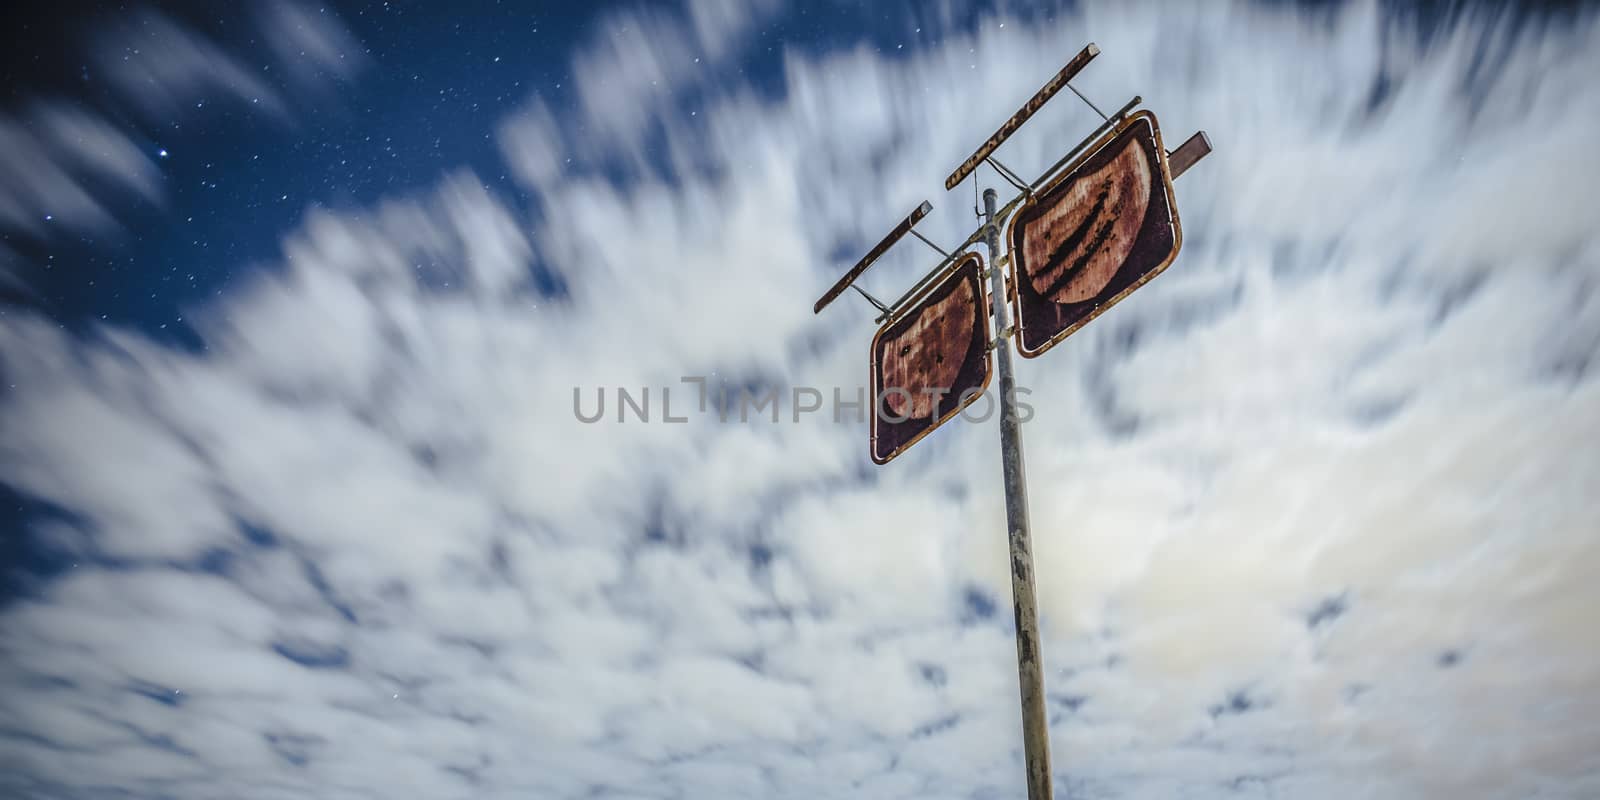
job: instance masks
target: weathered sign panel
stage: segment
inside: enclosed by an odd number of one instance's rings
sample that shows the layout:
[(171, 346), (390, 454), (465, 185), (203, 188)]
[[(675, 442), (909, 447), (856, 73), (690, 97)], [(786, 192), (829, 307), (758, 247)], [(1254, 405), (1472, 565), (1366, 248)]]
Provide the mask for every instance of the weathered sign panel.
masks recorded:
[(1181, 247), (1181, 231), (1166, 153), (1155, 117), (1146, 110), (1133, 115), (1086, 151), (1086, 155), (1024, 204), (1011, 221), (1008, 231), (1012, 295), (1018, 350), (1024, 357), (1037, 357), (1168, 267)]
[(991, 379), (991, 342), (987, 297), (982, 280), (983, 262), (977, 254), (971, 252), (958, 259), (946, 275), (932, 284), (906, 311), (885, 323), (873, 338), (870, 351), (871, 373), (871, 407), (870, 438), (872, 459), (879, 464), (887, 463), (982, 395)]

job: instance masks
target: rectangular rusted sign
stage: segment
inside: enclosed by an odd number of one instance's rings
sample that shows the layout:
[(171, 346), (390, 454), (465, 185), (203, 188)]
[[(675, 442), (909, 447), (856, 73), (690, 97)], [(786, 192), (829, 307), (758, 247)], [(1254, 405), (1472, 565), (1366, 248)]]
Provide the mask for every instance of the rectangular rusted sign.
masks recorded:
[(870, 445), (873, 462), (885, 464), (951, 418), (983, 394), (991, 380), (991, 335), (988, 320), (988, 297), (982, 281), (983, 261), (976, 253), (967, 253), (959, 258), (948, 272), (919, 296), (907, 310), (884, 324), (873, 338), (870, 351), (871, 387)]
[(1018, 351), (1025, 357), (1037, 357), (1163, 271), (1177, 255), (1182, 239), (1168, 161), (1155, 116), (1146, 110), (1133, 115), (1087, 150), (1086, 155), (1024, 204), (1011, 221), (1007, 233)]

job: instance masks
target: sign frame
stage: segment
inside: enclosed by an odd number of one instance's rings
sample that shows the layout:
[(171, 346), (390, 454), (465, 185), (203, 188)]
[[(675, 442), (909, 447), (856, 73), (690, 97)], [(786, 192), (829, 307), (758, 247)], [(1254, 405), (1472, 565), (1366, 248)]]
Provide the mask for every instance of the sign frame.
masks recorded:
[[(909, 449), (987, 393), (995, 372), (993, 353), (995, 342), (993, 327), (990, 323), (992, 298), (984, 279), (987, 267), (982, 256), (973, 250), (958, 255), (936, 280), (932, 280), (912, 299), (905, 304), (904, 310), (884, 322), (875, 333), (869, 346), (869, 455), (875, 464), (884, 465)], [(880, 409), (879, 385), (881, 381), (879, 351), (880, 342), (890, 330), (913, 315), (925, 300), (944, 288), (951, 280), (974, 280), (976, 292), (974, 299), (975, 325), (982, 330), (981, 339), (973, 342), (980, 347), (984, 373), (974, 393), (963, 402), (958, 397), (950, 400), (948, 407), (941, 404), (940, 413), (927, 427), (885, 454), (879, 453), (880, 424), (901, 424), (881, 418)]]
[[(1071, 164), (1063, 168), (1041, 189), (1026, 200), (1008, 220), (1006, 233), (1007, 253), (1008, 304), (1012, 312), (1017, 352), (1024, 358), (1037, 358), (1095, 319), (1167, 269), (1180, 253), (1183, 239), (1181, 221), (1177, 205), (1169, 156), (1164, 146), (1159, 122), (1151, 110), (1145, 109), (1134, 113), (1103, 135)], [(1052, 192), (1075, 176), (1079, 169), (1103, 152), (1111, 143), (1138, 125), (1148, 125), (1151, 131), (1157, 161), (1155, 165), (1170, 213), (1172, 232), (1172, 245), (1162, 261), (1110, 298), (1096, 303), (1080, 319), (1030, 348), (1024, 336), (1024, 321), (1020, 284), (1025, 277), (1019, 245), (1021, 221)]]

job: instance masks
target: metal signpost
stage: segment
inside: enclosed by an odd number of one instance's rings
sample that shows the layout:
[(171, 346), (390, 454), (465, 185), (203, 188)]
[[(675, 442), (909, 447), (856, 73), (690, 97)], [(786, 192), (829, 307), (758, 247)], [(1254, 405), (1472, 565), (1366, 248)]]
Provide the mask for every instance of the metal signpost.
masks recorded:
[[(921, 399), (988, 386), (989, 348), (998, 351), (1001, 449), (1012, 581), (1028, 800), (1050, 800), (1053, 789), (1023, 453), (1009, 338), (1015, 333), (1023, 357), (1039, 356), (1165, 269), (1177, 255), (1182, 239), (1171, 182), (1212, 150), (1209, 139), (1200, 131), (1171, 152), (1164, 150), (1154, 114), (1133, 111), (1142, 99), (1135, 97), (1108, 118), (1069, 83), (1100, 51), (1092, 42), (1076, 55), (944, 181), (949, 191), (985, 163), (1020, 192), (1000, 208), (994, 188), (983, 190), (983, 223), (953, 253), (944, 251), (912, 229), (932, 208), (924, 201), (816, 302), (815, 313), (852, 287), (880, 311), (871, 353), (874, 416), (871, 436), (872, 460), (885, 464), (958, 412), (960, 401), (947, 408)], [(1104, 123), (1031, 183), (1025, 183), (993, 155), (1006, 139), (1063, 87), (1069, 88), (1100, 115)], [(916, 236), (945, 257), (895, 303), (887, 306), (854, 284), (873, 262), (908, 233)], [(969, 250), (981, 240), (987, 249), (990, 314), (982, 314), (983, 260)], [(1009, 258), (1001, 254), (1001, 225), (1008, 221)], [(1016, 310), (1016, 326), (1010, 323), (1008, 307)]]

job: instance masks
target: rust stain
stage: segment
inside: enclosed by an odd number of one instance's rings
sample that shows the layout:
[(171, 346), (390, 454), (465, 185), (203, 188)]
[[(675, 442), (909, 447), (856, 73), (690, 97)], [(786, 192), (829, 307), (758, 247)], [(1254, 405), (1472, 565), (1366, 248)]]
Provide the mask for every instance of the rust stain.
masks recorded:
[(1023, 228), (1024, 258), (1032, 288), (1041, 296), (1060, 304), (1083, 302), (1099, 294), (1128, 259), (1149, 205), (1152, 170), (1139, 141), (1131, 138), (1124, 142), (1120, 153), (1098, 170), (1075, 180), (1062, 198)]
[(973, 327), (978, 308), (971, 283), (963, 281), (956, 289), (935, 302), (921, 307), (903, 330), (884, 340), (882, 371), (885, 389), (898, 388), (905, 392), (891, 392), (884, 398), (894, 416), (924, 419), (934, 416), (936, 405), (943, 407), (956, 401), (948, 397), (943, 402), (925, 390), (949, 390), (954, 384), (973, 342)]

